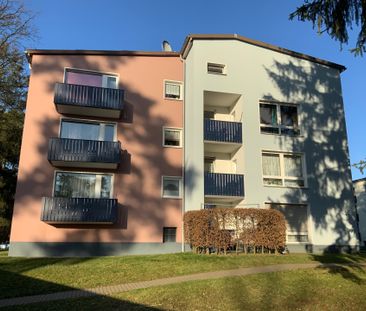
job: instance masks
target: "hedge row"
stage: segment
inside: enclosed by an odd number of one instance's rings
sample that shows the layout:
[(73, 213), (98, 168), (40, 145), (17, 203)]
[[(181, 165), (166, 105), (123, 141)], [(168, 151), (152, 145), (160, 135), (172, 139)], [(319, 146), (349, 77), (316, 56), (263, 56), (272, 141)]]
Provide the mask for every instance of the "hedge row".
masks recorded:
[(271, 252), (269, 253), (280, 251), (285, 247), (286, 235), (286, 226), (285, 219), (282, 213), (276, 210), (270, 209), (246, 208), (213, 208), (186, 212), (184, 216), (184, 223), (185, 241), (190, 244), (194, 252), (201, 253), (209, 253), (213, 251), (220, 253), (225, 253), (229, 250), (248, 252)]

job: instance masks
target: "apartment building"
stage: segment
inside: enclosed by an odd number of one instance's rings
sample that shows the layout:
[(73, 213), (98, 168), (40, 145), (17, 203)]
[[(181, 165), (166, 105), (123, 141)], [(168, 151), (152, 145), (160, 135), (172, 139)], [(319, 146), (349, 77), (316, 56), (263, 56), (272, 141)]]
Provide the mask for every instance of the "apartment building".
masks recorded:
[(220, 206), (230, 208), (240, 207), (273, 208), (283, 211), (287, 221), (287, 243), (291, 251), (310, 252), (358, 248), (355, 230), (355, 213), (340, 78), (343, 66), (235, 35), (190, 35), (186, 39), (180, 52), (86, 51), (28, 50), (27, 54), (32, 68), (20, 160), (10, 245), (10, 256), (73, 256), (138, 254), (189, 251), (183, 240), (182, 217), (185, 211)]
[(353, 181), (354, 193), (355, 197), (355, 201), (357, 209), (359, 221), (358, 220), (359, 228), (359, 232), (360, 236), (361, 246), (365, 247), (366, 245), (366, 178), (362, 178)]
[(74, 256), (177, 252), (181, 250), (182, 200), (182, 162), (183, 158), (181, 130), (183, 126), (183, 103), (182, 99), (183, 67), (178, 53), (165, 52), (83, 51), (28, 50), (27, 54), (31, 67), (31, 73), (19, 167), (19, 172), (11, 235), (10, 256)]

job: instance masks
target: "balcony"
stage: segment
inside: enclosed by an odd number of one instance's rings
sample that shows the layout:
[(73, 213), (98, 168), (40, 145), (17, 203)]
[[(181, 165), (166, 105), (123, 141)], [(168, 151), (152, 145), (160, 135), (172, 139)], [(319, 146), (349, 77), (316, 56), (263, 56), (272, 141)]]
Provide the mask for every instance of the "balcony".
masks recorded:
[(112, 118), (116, 119), (120, 118), (121, 112), (123, 108), (124, 95), (124, 91), (120, 89), (115, 89), (99, 87), (80, 85), (60, 83), (56, 83), (55, 88), (54, 102), (56, 106), (57, 111), (62, 114), (68, 114), (85, 116), (96, 117)]
[(121, 160), (121, 142), (101, 141), (61, 138), (52, 138), (49, 140), (48, 153), (48, 161), (53, 165), (57, 167), (69, 167), (90, 168), (113, 169), (117, 168)]
[(233, 199), (242, 199), (244, 196), (244, 175), (237, 174), (233, 174), (213, 173), (205, 172), (204, 179), (204, 191), (205, 197), (217, 197)]
[(233, 122), (223, 121), (208, 119), (204, 119), (204, 130), (205, 150), (212, 152), (223, 152), (230, 153), (241, 147), (242, 142), (242, 124), (239, 122)]
[(41, 221), (52, 224), (114, 224), (117, 220), (117, 199), (93, 198), (74, 198), (52, 197), (43, 197), (44, 203), (41, 215)]

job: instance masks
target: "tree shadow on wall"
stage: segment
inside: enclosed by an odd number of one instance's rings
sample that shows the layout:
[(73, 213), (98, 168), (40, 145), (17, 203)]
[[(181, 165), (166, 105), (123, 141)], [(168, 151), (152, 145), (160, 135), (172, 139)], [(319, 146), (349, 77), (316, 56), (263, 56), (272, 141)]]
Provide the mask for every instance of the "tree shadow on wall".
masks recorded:
[[(283, 198), (286, 203), (305, 203), (309, 205), (311, 217), (318, 238), (326, 239), (326, 235), (330, 234), (334, 237), (332, 245), (325, 246), (324, 251), (337, 251), (341, 250), (351, 251), (350, 245), (354, 245), (357, 232), (355, 209), (353, 202), (352, 186), (345, 120), (339, 75), (339, 71), (319, 64), (306, 62), (298, 60), (293, 60), (286, 62), (274, 61), (273, 65), (265, 68), (269, 77), (280, 92), (280, 98), (265, 93), (263, 98), (299, 104), (300, 137), (282, 136), (272, 137), (283, 151), (288, 151), (304, 153), (305, 157), (307, 177), (307, 188), (287, 189)], [(273, 201), (269, 196), (268, 201)], [(312, 251), (310, 245), (308, 251)]]
[[(28, 168), (24, 158), (18, 182), (14, 213), (16, 217), (28, 217), (36, 219), (28, 230), (35, 230), (33, 235), (37, 236), (38, 226), (50, 226), (39, 221), (42, 206), (41, 197), (52, 197), (54, 173), (57, 169), (65, 171), (79, 171), (106, 172), (115, 174), (114, 188), (119, 200), (119, 221), (111, 226), (76, 226), (57, 229), (62, 231), (62, 236), (56, 239), (61, 242), (75, 242), (86, 241), (99, 243), (105, 255), (113, 254), (113, 248), (103, 248), (103, 241), (115, 242), (141, 240), (141, 228), (147, 228), (148, 236), (162, 237), (163, 227), (180, 226), (172, 219), (172, 215), (181, 215), (181, 200), (161, 199), (161, 176), (182, 176), (183, 153), (180, 154), (180, 149), (162, 147), (162, 126), (183, 126), (174, 116), (179, 109), (183, 110), (181, 101), (172, 101), (161, 107), (163, 99), (151, 98), (141, 89), (137, 88), (139, 77), (130, 82), (123, 77), (123, 68), (136, 65), (136, 59), (131, 56), (122, 57), (110, 56), (89, 57), (84, 55), (76, 56), (51, 56), (41, 63), (33, 64), (32, 75), (45, 80), (46, 90), (35, 90), (31, 80), (30, 97), (33, 101), (32, 106), (28, 107), (27, 112), (40, 132), (41, 141), (30, 141), (29, 136), (25, 135), (23, 144), (28, 148), (36, 144), (37, 164)], [(119, 88), (125, 91), (125, 106), (118, 124), (118, 135), (123, 148), (121, 163), (118, 171), (90, 169), (54, 168), (47, 160), (48, 146), (50, 137), (59, 137), (60, 117), (72, 117), (58, 114), (53, 103), (54, 88), (55, 82), (62, 82), (64, 67), (85, 69), (104, 72), (120, 72)], [(163, 79), (177, 79), (171, 76), (174, 71), (168, 66), (160, 66), (161, 71), (143, 70), (140, 63), (137, 69), (144, 73), (144, 79), (150, 88), (155, 87), (162, 90)], [(52, 105), (52, 111), (35, 117), (33, 92), (43, 92), (39, 105)], [(66, 251), (59, 253), (56, 244), (39, 244), (41, 253), (47, 252), (59, 256), (74, 255)], [(93, 250), (93, 246), (89, 246), (85, 242), (83, 255)], [(126, 253), (133, 244), (126, 244)], [(148, 59), (159, 63), (159, 59)], [(39, 207), (31, 208), (32, 204)], [(103, 119), (103, 121), (116, 121)]]

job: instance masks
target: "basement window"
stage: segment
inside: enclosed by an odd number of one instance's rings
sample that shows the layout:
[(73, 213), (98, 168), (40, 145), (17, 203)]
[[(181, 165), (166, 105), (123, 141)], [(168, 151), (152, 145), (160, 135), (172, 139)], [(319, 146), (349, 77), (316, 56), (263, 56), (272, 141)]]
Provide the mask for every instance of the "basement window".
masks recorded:
[(164, 227), (163, 230), (163, 243), (170, 242), (176, 242), (176, 227)]
[(211, 74), (218, 74), (225, 75), (226, 73), (226, 65), (222, 64), (214, 63), (207, 63), (207, 72)]

